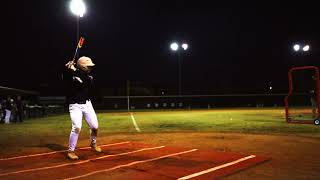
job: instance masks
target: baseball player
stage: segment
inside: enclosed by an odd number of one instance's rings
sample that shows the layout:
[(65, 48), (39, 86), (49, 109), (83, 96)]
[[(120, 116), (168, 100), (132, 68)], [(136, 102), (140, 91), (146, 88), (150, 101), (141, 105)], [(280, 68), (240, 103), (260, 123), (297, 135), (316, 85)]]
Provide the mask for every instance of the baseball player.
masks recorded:
[(89, 75), (92, 69), (95, 65), (89, 57), (82, 56), (78, 59), (77, 63), (70, 61), (65, 65), (67, 69), (66, 78), (68, 87), (67, 102), (69, 105), (69, 110), (70, 116), (72, 123), (72, 127), (69, 139), (69, 147), (67, 155), (69, 159), (76, 160), (80, 158), (74, 152), (77, 145), (78, 138), (81, 130), (82, 124), (83, 115), (90, 128), (90, 136), (91, 143), (90, 145), (93, 150), (97, 152), (101, 152), (101, 147), (97, 146), (96, 141), (98, 129), (98, 122), (96, 114), (91, 102), (89, 94), (89, 91), (92, 86), (93, 77)]

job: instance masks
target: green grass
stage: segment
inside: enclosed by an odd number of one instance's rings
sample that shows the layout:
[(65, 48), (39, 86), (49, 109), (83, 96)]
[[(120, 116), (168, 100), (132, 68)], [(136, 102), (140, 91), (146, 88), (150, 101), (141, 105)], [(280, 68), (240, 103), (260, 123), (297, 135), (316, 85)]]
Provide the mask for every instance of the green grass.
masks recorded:
[[(207, 110), (177, 111), (133, 112), (138, 125), (143, 133), (187, 132), (234, 132), (247, 133), (270, 134), (295, 134), (318, 137), (320, 136), (320, 126), (299, 124), (289, 124), (284, 121), (284, 109), (261, 109), (254, 108), (250, 109), (225, 109)], [(71, 127), (71, 122), (68, 114), (53, 116), (44, 118), (32, 119), (26, 119), (23, 123), (9, 124), (0, 124), (0, 145), (20, 143), (33, 139), (38, 143), (45, 139), (53, 139), (67, 142), (68, 137)], [(113, 133), (136, 133), (129, 113), (116, 113), (107, 112), (103, 113), (98, 113), (99, 125), (99, 132), (100, 136), (107, 136)], [(89, 136), (88, 128), (84, 120), (81, 136)]]
[(231, 109), (229, 110), (194, 111), (184, 111), (162, 112), (141, 112), (135, 113), (135, 117), (138, 122), (140, 129), (145, 132), (161, 132), (184, 131), (209, 132), (233, 132), (256, 133), (268, 134), (277, 133), (304, 133), (310, 135), (320, 135), (320, 127), (312, 125), (294, 124), (289, 124), (284, 121), (284, 111), (281, 109), (271, 109), (267, 110), (259, 109)]

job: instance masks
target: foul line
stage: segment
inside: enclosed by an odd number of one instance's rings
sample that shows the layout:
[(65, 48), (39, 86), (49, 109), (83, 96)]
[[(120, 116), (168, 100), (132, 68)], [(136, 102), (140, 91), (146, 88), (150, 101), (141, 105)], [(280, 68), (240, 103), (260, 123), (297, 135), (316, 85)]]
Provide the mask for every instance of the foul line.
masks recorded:
[(180, 178), (177, 180), (185, 180), (193, 178), (201, 175), (215, 171), (226, 167), (231, 166), (233, 165), (249, 159), (256, 157), (255, 155), (251, 155), (246, 157), (245, 157), (222, 165), (211, 168), (200, 172), (196, 173), (186, 176)]
[(141, 131), (137, 124), (133, 115), (133, 113), (131, 113), (131, 118), (135, 127), (135, 128), (138, 132), (142, 132)]
[[(62, 151), (57, 151), (45, 153), (43, 153), (28, 155), (21, 156), (6, 158), (1, 158), (0, 161), (9, 160), (17, 159), (26, 158), (40, 156), (54, 154), (63, 152), (67, 152), (69, 150), (60, 150)], [(112, 144), (100, 145), (100, 147), (104, 147), (118, 145), (130, 143), (131, 142), (126, 141), (128, 142), (124, 142), (116, 143)], [(81, 147), (83, 148), (78, 148), (82, 150), (85, 149), (89, 149), (92, 147)]]
[(167, 155), (159, 157), (146, 160), (139, 161), (135, 161), (127, 164), (120, 165), (110, 168), (102, 170), (96, 171), (91, 172), (83, 175), (77, 176), (71, 178), (67, 178), (64, 180), (70, 180), (75, 179), (82, 178), (99, 173), (111, 171), (117, 169), (124, 167), (126, 167), (138, 164), (145, 163), (161, 159), (173, 156), (184, 154), (192, 152), (197, 151), (197, 149), (191, 149), (193, 150), (185, 151), (181, 152)]
[(52, 166), (37, 168), (23, 170), (19, 171), (4, 173), (0, 174), (0, 177), (9, 175), (22, 173), (29, 172), (44, 170), (58, 168), (73, 165), (83, 164), (86, 163), (101, 159), (107, 158), (108, 157), (112, 157), (125, 155), (132, 154), (138, 152), (149, 150), (158, 149), (165, 147), (166, 146), (158, 146), (160, 147), (146, 148), (145, 148), (134, 151), (123, 153), (111, 155), (108, 155), (96, 158), (85, 160), (73, 163), (68, 163)]

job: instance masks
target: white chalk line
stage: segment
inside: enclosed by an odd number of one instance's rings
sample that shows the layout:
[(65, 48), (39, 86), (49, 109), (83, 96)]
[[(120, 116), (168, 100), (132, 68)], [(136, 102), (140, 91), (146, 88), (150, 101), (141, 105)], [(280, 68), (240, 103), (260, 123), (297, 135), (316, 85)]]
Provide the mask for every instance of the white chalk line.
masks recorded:
[[(1, 158), (0, 161), (11, 160), (25, 158), (40, 156), (49, 155), (63, 152), (67, 152), (69, 150), (63, 150), (59, 151), (55, 151), (46, 153), (43, 153), (28, 155), (19, 156), (7, 158)], [(116, 143), (112, 144), (100, 145), (100, 147), (105, 147), (124, 144), (131, 143), (127, 141), (128, 142), (124, 142)], [(90, 149), (92, 147), (81, 147), (83, 148), (78, 148), (82, 150), (86, 149)]]
[(255, 155), (252, 155), (245, 157), (228, 163), (218, 166), (212, 168), (199, 172), (189, 175), (179, 178), (177, 179), (180, 180), (185, 180), (189, 179), (205, 174), (215, 171), (220, 169), (225, 168), (229, 166), (231, 166), (246, 160), (251, 159), (256, 157)]
[(129, 152), (116, 154), (112, 155), (108, 155), (96, 158), (85, 160), (73, 163), (66, 163), (58, 165), (52, 166), (43, 167), (30, 169), (5, 173), (2, 173), (1, 172), (0, 177), (5, 176), (22, 173), (38, 171), (43, 170), (58, 168), (67, 166), (74, 165), (82, 164), (98, 160), (106, 158), (111, 157), (121, 156), (135, 153), (150, 150), (159, 149), (164, 147), (166, 146), (157, 146), (159, 147), (145, 148)]
[(136, 122), (135, 117), (134, 119), (133, 113), (129, 113), (131, 114), (131, 118), (135, 127), (136, 131), (141, 132), (140, 128), (139, 127)]
[(176, 153), (163, 156), (155, 158), (144, 160), (131, 162), (131, 163), (115, 166), (111, 168), (106, 169), (97, 171), (95, 171), (82, 175), (69, 178), (64, 179), (66, 180), (69, 180), (81, 178), (87, 177), (92, 175), (104, 172), (106, 172), (121, 168), (130, 166), (138, 164), (145, 163), (162, 159), (169, 157), (175, 156), (192, 152), (197, 151), (197, 149), (193, 149), (191, 150), (185, 151)]

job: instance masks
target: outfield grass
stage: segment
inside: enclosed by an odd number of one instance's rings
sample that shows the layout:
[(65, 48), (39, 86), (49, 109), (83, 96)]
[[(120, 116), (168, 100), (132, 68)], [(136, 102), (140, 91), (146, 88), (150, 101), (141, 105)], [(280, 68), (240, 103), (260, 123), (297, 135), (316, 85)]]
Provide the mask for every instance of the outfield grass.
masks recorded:
[(188, 111), (157, 112), (139, 112), (134, 114), (141, 131), (148, 132), (171, 132), (178, 131), (217, 132), (232, 132), (255, 133), (269, 134), (276, 133), (281, 133), (285, 134), (290, 133), (302, 133), (310, 135), (320, 135), (320, 127), (313, 125), (289, 124), (285, 122), (283, 109), (231, 109), (227, 110), (220, 110)]
[[(296, 134), (316, 137), (320, 137), (320, 126), (297, 124), (289, 124), (284, 121), (284, 109), (259, 109), (254, 108), (250, 109), (228, 109), (206, 110), (176, 111), (137, 112), (132, 113), (142, 133), (165, 132), (234, 132), (247, 133), (270, 134)], [(26, 119), (23, 123), (9, 124), (0, 124), (0, 146), (7, 144), (21, 142), (32, 139), (38, 140), (51, 138), (58, 139), (64, 138), (64, 141), (66, 141), (71, 128), (70, 116), (67, 114), (35, 119)], [(126, 112), (107, 112), (103, 113), (98, 113), (99, 125), (99, 135), (106, 136), (111, 133), (137, 133), (132, 121), (130, 114)], [(84, 121), (81, 136), (88, 136), (87, 126)]]

